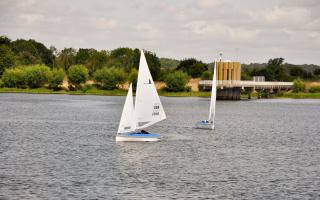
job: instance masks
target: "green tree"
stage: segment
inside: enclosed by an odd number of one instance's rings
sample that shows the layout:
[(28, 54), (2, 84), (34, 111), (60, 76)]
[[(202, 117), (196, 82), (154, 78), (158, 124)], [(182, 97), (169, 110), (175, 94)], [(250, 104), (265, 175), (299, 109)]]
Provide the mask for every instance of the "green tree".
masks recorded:
[(64, 71), (61, 69), (52, 69), (49, 74), (49, 87), (55, 90), (59, 90), (61, 85), (62, 85), (65, 75)]
[(166, 89), (169, 91), (175, 92), (182, 91), (186, 90), (186, 84), (187, 84), (189, 80), (189, 76), (185, 73), (181, 71), (176, 71), (176, 72), (168, 74), (165, 79)]
[(8, 46), (3, 44), (4, 45), (0, 45), (0, 75), (2, 75), (3, 71), (7, 68), (13, 66), (16, 60), (14, 53), (11, 50)]
[(132, 83), (132, 87), (134, 91), (136, 90), (137, 80), (138, 74), (138, 70), (134, 68), (133, 68), (130, 73), (129, 76), (128, 81), (129, 79), (129, 83)]
[(101, 69), (96, 71), (94, 74), (94, 80), (104, 89), (110, 90), (118, 88), (119, 85), (123, 84), (126, 80), (126, 75), (123, 69), (113, 67), (111, 68), (110, 68), (105, 67)]
[(39, 64), (42, 62), (37, 49), (32, 42), (22, 39), (18, 39), (12, 42), (12, 49), (15, 54), (17, 57), (18, 64), (22, 65)]
[(5, 69), (5, 70), (2, 76), (2, 80), (5, 87), (14, 88), (12, 87), (24, 88), (26, 87), (25, 78), (25, 72), (23, 68), (21, 67), (16, 67), (14, 68), (9, 68)]
[(76, 54), (75, 58), (75, 62), (76, 64), (80, 64), (85, 65), (88, 61), (92, 54), (92, 53), (96, 51), (95, 49), (89, 49), (85, 48), (87, 49), (80, 48)]
[(296, 79), (292, 82), (294, 83), (293, 86), (293, 92), (304, 92), (306, 87), (304, 81), (302, 79), (298, 78), (299, 79)]
[(102, 50), (103, 51), (98, 51), (94, 50), (96, 51), (92, 51), (90, 56), (87, 61), (86, 65), (89, 71), (89, 75), (92, 76), (94, 72), (98, 69), (100, 69), (107, 64), (108, 58), (108, 54), (107, 52)]
[(295, 77), (299, 77), (304, 78), (302, 77), (307, 77), (308, 75), (307, 71), (306, 71), (300, 67), (296, 66), (295, 66), (291, 68), (290, 68), (289, 72), (291, 76)]
[(266, 74), (268, 74), (268, 76), (266, 76), (266, 79), (270, 81), (283, 81), (287, 80), (287, 75), (283, 65), (284, 59), (285, 58), (274, 58), (269, 60), (267, 65), (266, 68)]
[(213, 77), (212, 73), (208, 70), (206, 71), (204, 71), (201, 76), (201, 80), (211, 80), (213, 78), (212, 75)]
[(69, 67), (75, 63), (75, 60), (76, 50), (72, 48), (64, 48), (60, 53), (59, 51), (58, 56), (56, 60), (58, 66), (63, 68), (66, 72), (68, 71)]
[(52, 67), (55, 57), (52, 51), (45, 46), (45, 45), (41, 43), (31, 39), (32, 40), (28, 40), (29, 43), (33, 44), (33, 45), (37, 50), (37, 52), (41, 60), (41, 62), (48, 66)]
[(88, 71), (86, 67), (82, 65), (73, 65), (69, 67), (68, 71), (68, 75), (69, 85), (70, 89), (79, 89), (81, 84), (86, 82), (88, 78)]
[(154, 80), (158, 80), (160, 76), (160, 70), (161, 66), (160, 61), (156, 54), (152, 52), (148, 51), (144, 51), (144, 52), (148, 66), (150, 70), (150, 72)]
[(44, 65), (35, 65), (31, 66), (28, 66), (24, 68), (25, 74), (25, 84), (31, 88), (38, 88), (44, 86), (48, 81), (49, 76), (50, 68)]
[(193, 58), (188, 58), (190, 59), (185, 59), (181, 61), (179, 65), (178, 65), (176, 69), (179, 70), (181, 70), (194, 78), (199, 77), (200, 77), (203, 72), (207, 70), (208, 70), (208, 66), (200, 61), (197, 60)]
[(137, 59), (136, 57), (140, 55), (140, 53), (137, 55), (135, 50), (128, 48), (121, 47), (113, 50), (110, 53), (110, 58), (108, 61), (108, 66), (112, 66), (124, 69), (127, 72), (131, 72), (129, 71), (133, 68), (137, 68), (139, 64), (135, 63)]
[(316, 68), (318, 69), (315, 69), (313, 73), (315, 74), (313, 75), (318, 75), (316, 76), (320, 75), (320, 68)]
[(11, 41), (8, 37), (4, 36), (0, 36), (0, 45), (5, 45), (10, 46), (11, 45)]

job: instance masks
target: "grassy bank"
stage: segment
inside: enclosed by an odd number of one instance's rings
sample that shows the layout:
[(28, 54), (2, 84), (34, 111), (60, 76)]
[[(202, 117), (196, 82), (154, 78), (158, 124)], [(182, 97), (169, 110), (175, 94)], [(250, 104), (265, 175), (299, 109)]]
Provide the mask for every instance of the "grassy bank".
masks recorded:
[(301, 92), (297, 93), (288, 92), (284, 93), (280, 93), (276, 95), (275, 94), (275, 98), (285, 98), (302, 99), (320, 99), (320, 93), (305, 93)]
[(125, 90), (102, 90), (94, 88), (86, 90), (79, 90), (75, 91), (63, 90), (55, 91), (51, 89), (43, 88), (30, 89), (28, 88), (24, 89), (18, 88), (0, 88), (0, 93), (21, 93), (40, 94), (61, 94), (80, 95), (96, 95), (115, 96), (123, 96), (127, 94), (127, 91)]
[[(25, 88), (27, 89), (15, 88), (0, 88), (0, 93), (20, 93), (41, 94), (60, 94), (81, 95), (95, 95), (116, 96), (125, 96), (127, 93), (127, 91), (118, 89), (116, 90), (103, 90), (95, 88), (91, 88), (86, 90), (79, 90), (75, 91), (63, 90), (55, 91), (51, 89), (45, 88), (39, 88), (33, 89)], [(159, 95), (161, 96), (176, 97), (208, 97), (212, 94), (209, 92), (173, 92), (159, 91)]]
[[(51, 89), (45, 88), (40, 88), (32, 89), (28, 88), (24, 89), (18, 88), (0, 88), (0, 93), (19, 93), (42, 94), (59, 94), (82, 95), (92, 95), (115, 96), (124, 96), (127, 94), (127, 90), (118, 89), (116, 90), (104, 90), (95, 88), (91, 88), (86, 90), (79, 90), (75, 91), (63, 90), (55, 91)], [(287, 93), (282, 93), (276, 94), (271, 96), (271, 98), (280, 98), (307, 99), (320, 99), (320, 93), (301, 93), (303, 92), (298, 93), (286, 92)], [(159, 92), (160, 97), (161, 96), (174, 97), (210, 97), (211, 93), (212, 92), (198, 92), (194, 91), (188, 92), (169, 92), (161, 90)], [(247, 94), (242, 94), (241, 97), (243, 98), (247, 98)], [(252, 99), (257, 98), (255, 93), (252, 95)]]

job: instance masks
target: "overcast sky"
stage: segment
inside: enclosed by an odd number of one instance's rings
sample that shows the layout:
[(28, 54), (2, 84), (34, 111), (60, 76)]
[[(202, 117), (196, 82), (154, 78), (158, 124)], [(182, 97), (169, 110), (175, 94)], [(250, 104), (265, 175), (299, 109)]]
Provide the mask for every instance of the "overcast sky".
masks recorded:
[(224, 59), (239, 60), (244, 63), (257, 62), (267, 62), (268, 58), (284, 57), (286, 62), (299, 64), (306, 63), (320, 64), (320, 0), (270, 0), (266, 1), (258, 0), (141, 0), (44, 0), (0, 0), (0, 35), (6, 35), (12, 39), (22, 38), (27, 39), (31, 38), (41, 42), (48, 46), (52, 45), (60, 49), (65, 47), (105, 49), (109, 50), (119, 47), (133, 47), (146, 49), (156, 52), (159, 57), (166, 57), (180, 59), (190, 57), (194, 57), (210, 63), (221, 51)]

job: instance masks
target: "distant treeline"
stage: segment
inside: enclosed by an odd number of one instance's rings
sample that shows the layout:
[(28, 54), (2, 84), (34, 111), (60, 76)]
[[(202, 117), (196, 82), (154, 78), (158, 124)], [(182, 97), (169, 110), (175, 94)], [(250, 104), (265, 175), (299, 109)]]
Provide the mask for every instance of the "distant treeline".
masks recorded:
[[(67, 74), (70, 67), (74, 65), (83, 65), (88, 71), (89, 78), (94, 79), (95, 72), (106, 68), (110, 69), (108, 73), (104, 70), (105, 75), (115, 72), (119, 69), (128, 75), (135, 75), (138, 68), (140, 53), (139, 49), (135, 49), (123, 47), (112, 50), (98, 50), (91, 48), (82, 48), (78, 49), (70, 48), (65, 48), (61, 50), (57, 50), (54, 46), (47, 47), (40, 42), (31, 39), (27, 40), (23, 39), (18, 39), (13, 41), (9, 38), (5, 36), (0, 36), (0, 77), (6, 69), (14, 67), (22, 68), (25, 66), (41, 64), (39, 65), (45, 65), (52, 69), (61, 69)], [(289, 81), (299, 77), (303, 79), (310, 80), (319, 79), (320, 73), (320, 66), (314, 65), (296, 65), (285, 63), (283, 58), (274, 58), (263, 64), (256, 63), (250, 64), (242, 64), (242, 80), (250, 80), (254, 76), (265, 76), (268, 81)], [(152, 75), (155, 80), (165, 80), (168, 75), (177, 71), (181, 71), (190, 77), (206, 79), (212, 77), (212, 63), (205, 63), (194, 58), (187, 58), (182, 60), (178, 60), (166, 58), (160, 58), (153, 52), (149, 51), (145, 51), (146, 58)]]
[(297, 65), (286, 63), (284, 63), (284, 58), (275, 58), (269, 60), (268, 63), (264, 63), (260, 64), (261, 63), (242, 64), (242, 80), (251, 80), (253, 76), (265, 76), (267, 81), (292, 81), (295, 79), (300, 78), (306, 80), (320, 80), (320, 66), (311, 64), (311, 65), (304, 64), (302, 65)]

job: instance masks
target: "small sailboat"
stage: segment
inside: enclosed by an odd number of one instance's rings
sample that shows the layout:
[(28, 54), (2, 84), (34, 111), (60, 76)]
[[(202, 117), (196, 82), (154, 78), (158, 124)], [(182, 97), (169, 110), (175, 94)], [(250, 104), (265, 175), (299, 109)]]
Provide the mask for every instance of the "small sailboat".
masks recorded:
[(216, 83), (217, 85), (216, 76), (216, 61), (214, 61), (214, 70), (212, 84), (211, 99), (210, 103), (209, 116), (207, 120), (204, 120), (197, 122), (195, 128), (202, 129), (214, 129), (214, 122), (216, 106)]
[(130, 85), (125, 102), (120, 122), (118, 131), (116, 137), (116, 141), (159, 141), (161, 134), (150, 133), (142, 129), (146, 128), (167, 118), (163, 108), (155, 86), (150, 72), (148, 67), (144, 53), (141, 51), (138, 76), (137, 82), (135, 103), (135, 107), (134, 107), (132, 91), (132, 83)]

